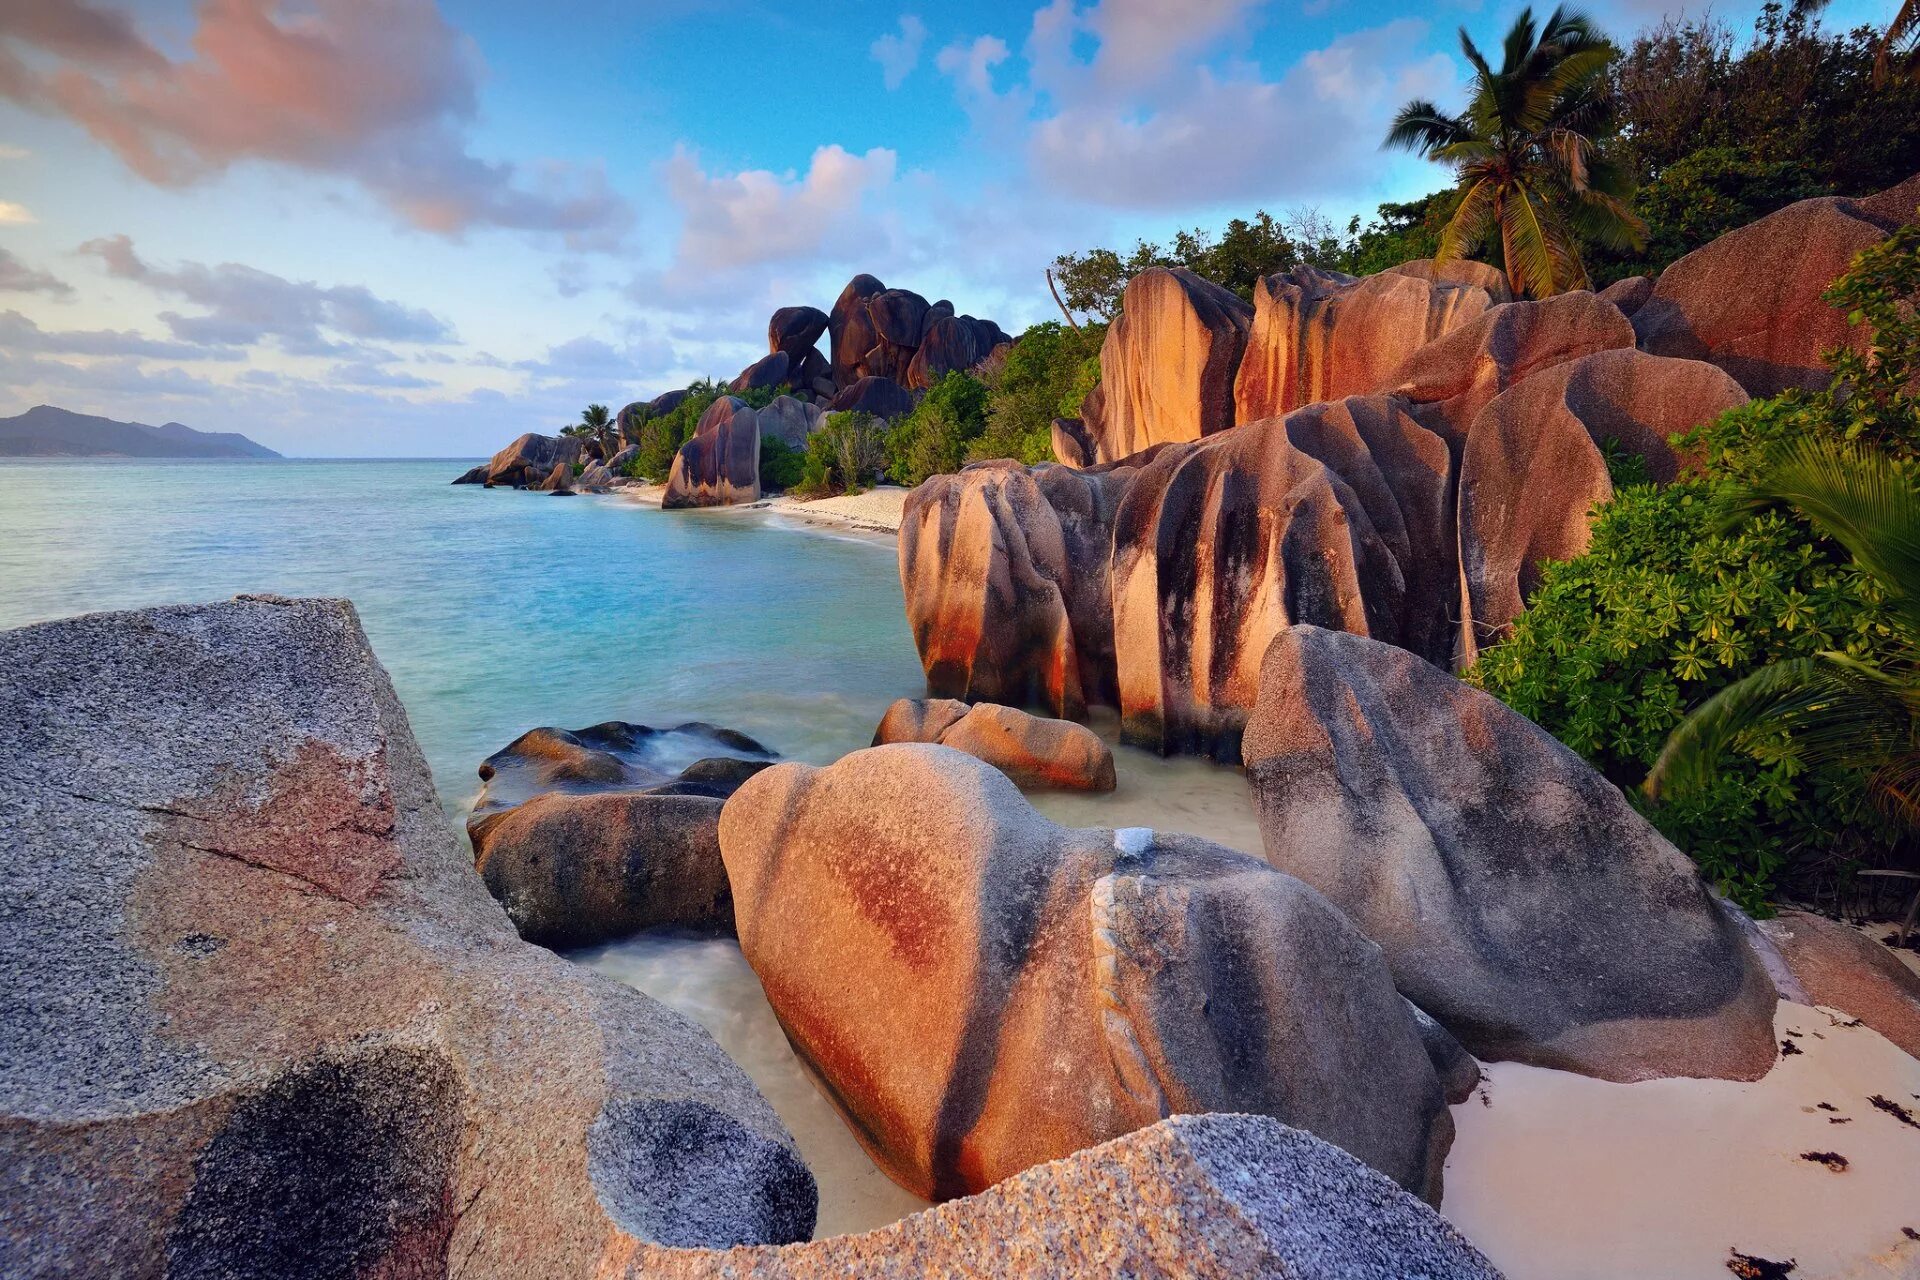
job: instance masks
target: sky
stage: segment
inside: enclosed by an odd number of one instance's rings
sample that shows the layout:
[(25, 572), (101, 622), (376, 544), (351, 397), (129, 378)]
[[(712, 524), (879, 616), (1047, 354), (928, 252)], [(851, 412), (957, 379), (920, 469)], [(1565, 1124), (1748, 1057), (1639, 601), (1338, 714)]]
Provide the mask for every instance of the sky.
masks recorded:
[[(1390, 115), (1410, 97), (1458, 105), (1466, 78), (1457, 29), (1493, 46), (1520, 7), (1491, 0), (980, 0), (967, 4), (630, 0), (0, 0), (0, 417), (43, 403), (128, 420), (238, 431), (295, 456), (485, 456), (525, 430), (556, 431), (591, 401), (617, 407), (708, 375), (729, 377), (766, 351), (766, 317), (780, 305), (829, 307), (848, 277), (863, 271), (1017, 330), (1056, 314), (1042, 272), (1056, 254), (1151, 239), (1253, 212), (1313, 209), (1337, 223), (1445, 184), (1437, 166), (1378, 146)], [(1589, 4), (1601, 27), (1623, 41), (1670, 7), (1657, 0)], [(1894, 0), (1835, 0), (1829, 25), (1886, 21)], [(1733, 3), (1714, 12), (1743, 30), (1757, 5)]]

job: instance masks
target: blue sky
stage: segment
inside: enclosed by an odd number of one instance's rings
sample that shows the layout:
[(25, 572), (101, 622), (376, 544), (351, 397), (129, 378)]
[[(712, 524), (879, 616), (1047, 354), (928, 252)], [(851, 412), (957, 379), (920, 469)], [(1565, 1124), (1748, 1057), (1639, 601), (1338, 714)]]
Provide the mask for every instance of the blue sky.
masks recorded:
[[(707, 374), (730, 375), (763, 352), (766, 315), (782, 304), (826, 305), (859, 270), (1017, 328), (1053, 314), (1041, 270), (1056, 253), (1217, 224), (1238, 213), (1315, 208), (1336, 221), (1437, 187), (1445, 175), (1421, 161), (1377, 150), (1387, 116), (1409, 96), (1459, 99), (1458, 26), (1491, 45), (1518, 5), (1291, 0), (1065, 0), (941, 5), (452, 0), (0, 0), (0, 416), (43, 402), (120, 418), (237, 431), (298, 455), (483, 455), (525, 429), (553, 431), (591, 399), (617, 406)], [(1622, 40), (1663, 13), (1657, 0), (1588, 6)], [(1838, 0), (1828, 22), (1885, 21), (1893, 0)], [(1742, 29), (1757, 5), (1715, 8)]]

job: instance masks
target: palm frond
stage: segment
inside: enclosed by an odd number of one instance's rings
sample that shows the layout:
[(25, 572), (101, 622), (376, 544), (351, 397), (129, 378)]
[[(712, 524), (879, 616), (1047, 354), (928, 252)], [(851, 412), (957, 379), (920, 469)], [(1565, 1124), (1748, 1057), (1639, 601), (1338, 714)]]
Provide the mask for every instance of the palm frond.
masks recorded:
[(1515, 188), (1500, 204), (1500, 220), (1503, 254), (1511, 287), (1516, 297), (1545, 297), (1555, 292), (1552, 256), (1533, 193), (1525, 185), (1516, 183)]
[(1920, 37), (1920, 0), (1904, 0), (1876, 47), (1873, 74), (1874, 85), (1884, 87), (1894, 75), (1895, 51), (1905, 44), (1905, 75), (1920, 80)]
[(1480, 179), (1467, 189), (1453, 216), (1443, 229), (1435, 256), (1435, 262), (1442, 265), (1463, 257), (1483, 240), (1497, 215), (1499, 201), (1497, 185), (1490, 179)]
[(1718, 762), (1742, 735), (1787, 731), (1804, 764), (1882, 767), (1912, 745), (1912, 722), (1891, 678), (1846, 660), (1842, 654), (1826, 654), (1770, 664), (1721, 689), (1688, 716), (1672, 733), (1642, 787), (1654, 798), (1689, 795), (1703, 788), (1714, 774)]
[(1396, 114), (1382, 148), (1409, 150), (1422, 155), (1462, 139), (1468, 133), (1458, 120), (1447, 115), (1431, 102), (1412, 99)]

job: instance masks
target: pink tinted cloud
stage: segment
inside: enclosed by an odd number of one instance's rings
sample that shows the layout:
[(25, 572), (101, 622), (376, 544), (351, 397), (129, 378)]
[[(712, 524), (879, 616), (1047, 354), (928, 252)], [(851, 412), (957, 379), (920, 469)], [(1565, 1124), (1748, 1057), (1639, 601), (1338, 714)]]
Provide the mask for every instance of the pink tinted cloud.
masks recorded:
[(247, 159), (273, 162), (354, 180), (408, 222), (432, 232), (453, 236), (475, 225), (563, 233), (582, 247), (603, 247), (620, 238), (633, 214), (596, 169), (549, 166), (539, 175), (538, 190), (522, 185), (517, 167), (472, 156), (465, 137), (477, 112), (477, 55), (466, 38), (445, 21), (432, 0), (318, 0), (298, 15), (282, 15), (278, 0), (201, 0), (189, 58), (175, 62), (156, 49), (124, 16), (74, 0), (32, 0), (25, 15), (0, 5), (0, 97), (71, 118), (149, 182), (171, 186), (194, 182)]

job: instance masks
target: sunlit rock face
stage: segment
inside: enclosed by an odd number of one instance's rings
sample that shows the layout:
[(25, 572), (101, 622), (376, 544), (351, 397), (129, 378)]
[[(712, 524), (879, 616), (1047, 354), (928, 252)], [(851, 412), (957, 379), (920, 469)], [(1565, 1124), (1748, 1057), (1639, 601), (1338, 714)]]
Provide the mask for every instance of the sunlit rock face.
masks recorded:
[(1416, 350), (1487, 310), (1497, 299), (1484, 287), (1390, 271), (1360, 279), (1307, 266), (1263, 278), (1256, 288), (1251, 332), (1235, 381), (1235, 421), (1248, 422), (1281, 415), (1308, 404), (1370, 393)]
[(1037, 815), (1002, 772), (942, 745), (892, 745), (857, 752), (824, 769), (785, 763), (758, 774), (727, 802), (720, 830), (743, 950), (789, 1035), (877, 1162), (911, 1191), (938, 1200), (976, 1192), (1029, 1167), (1186, 1111), (1268, 1114), (1343, 1147), (1410, 1190), (1438, 1200), (1438, 1173), (1453, 1131), (1440, 1086), (1410, 1009), (1394, 988), (1377, 949), (1318, 894), (1256, 859), (1189, 836), (1060, 827)]
[(1113, 462), (1160, 443), (1192, 441), (1234, 425), (1234, 384), (1253, 320), (1253, 309), (1232, 292), (1183, 268), (1154, 268), (1130, 280), (1123, 294), (1121, 312), (1108, 329), (1100, 351), (1101, 396), (1083, 408), (1084, 428), (1095, 444), (1094, 462)]
[(589, 1274), (609, 1251), (648, 1243), (721, 1246), (806, 1240), (815, 1220), (815, 1185), (771, 1108), (700, 1028), (630, 989), (520, 941), (455, 842), (404, 714), (346, 601), (244, 597), (231, 603), (94, 615), (0, 633), (0, 763), (9, 927), (0, 936), (8, 1041), (0, 1076), (0, 1158), (10, 1175), (0, 1247), (10, 1276), (519, 1276)]
[(1823, 353), (1836, 348), (1862, 346), (1867, 334), (1821, 296), (1860, 252), (1877, 244), (1898, 226), (1915, 220), (1920, 201), (1920, 174), (1867, 199), (1819, 198), (1797, 202), (1719, 237), (1668, 266), (1632, 319), (1642, 348), (1652, 354), (1708, 361), (1727, 371), (1752, 396), (1769, 396), (1791, 387), (1819, 388), (1830, 379)]
[(1512, 1059), (1624, 1082), (1670, 1075), (1756, 1079), (1774, 1063), (1773, 988), (1730, 915), (1711, 895), (1691, 861), (1656, 832), (1612, 785), (1551, 736), (1495, 699), (1396, 647), (1339, 632), (1299, 625), (1280, 634), (1269, 649), (1243, 747), (1268, 861), (1319, 889), (1381, 947), (1402, 991), (1483, 1060)]
[(759, 479), (760, 429), (756, 411), (736, 396), (723, 396), (705, 411), (696, 427), (695, 434), (682, 445), (673, 462), (661, 504), (667, 509), (728, 505), (757, 501), (761, 494)]
[(1466, 666), (1505, 636), (1538, 585), (1544, 564), (1581, 555), (1588, 547), (1593, 509), (1614, 493), (1603, 449), (1637, 460), (1647, 480), (1663, 484), (1676, 478), (1684, 465), (1669, 439), (1746, 402), (1747, 394), (1721, 369), (1705, 362), (1652, 356), (1630, 348), (1601, 352), (1553, 366), (1500, 394), (1474, 420), (1464, 448), (1457, 506), (1460, 569), (1458, 661)]

